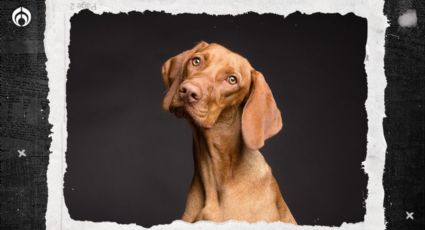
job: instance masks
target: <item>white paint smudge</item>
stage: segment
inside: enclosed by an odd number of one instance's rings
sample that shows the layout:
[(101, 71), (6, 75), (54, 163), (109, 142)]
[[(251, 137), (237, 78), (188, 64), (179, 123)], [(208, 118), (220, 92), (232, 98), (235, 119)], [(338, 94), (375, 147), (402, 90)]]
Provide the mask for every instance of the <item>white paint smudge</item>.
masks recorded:
[(416, 27), (417, 25), (417, 19), (416, 10), (413, 9), (409, 9), (401, 15), (399, 16), (398, 21), (399, 25), (402, 27)]

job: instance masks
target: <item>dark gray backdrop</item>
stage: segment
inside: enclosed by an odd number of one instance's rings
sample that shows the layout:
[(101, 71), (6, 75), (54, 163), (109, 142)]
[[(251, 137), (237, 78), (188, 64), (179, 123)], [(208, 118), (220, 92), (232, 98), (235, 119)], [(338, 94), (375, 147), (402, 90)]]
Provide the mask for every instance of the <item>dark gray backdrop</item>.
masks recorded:
[(366, 149), (367, 119), (364, 103), (367, 96), (367, 86), (364, 65), (367, 24), (366, 20), (350, 14), (343, 16), (335, 14), (316, 14), (308, 16), (296, 13), (285, 18), (275, 15), (248, 14), (235, 17), (230, 16), (184, 15), (173, 16), (165, 13), (135, 13), (114, 15), (110, 14), (95, 15), (88, 11), (82, 11), (71, 19), (70, 67), (67, 86), (68, 131), (67, 172), (65, 176), (65, 201), (72, 218), (80, 220), (115, 221), (122, 223), (136, 223), (146, 226), (170, 222), (179, 218), (183, 211), (186, 194), (192, 175), (191, 133), (186, 122), (162, 111), (160, 105), (164, 91), (160, 72), (162, 63), (168, 58), (190, 48), (198, 41), (217, 42), (245, 56), (255, 68), (265, 75), (283, 115), (284, 130), (268, 141), (262, 151), (272, 168), (287, 202), (299, 224), (339, 225), (343, 222), (356, 222), (364, 220), (367, 177), (362, 170), (361, 162), (365, 159)]

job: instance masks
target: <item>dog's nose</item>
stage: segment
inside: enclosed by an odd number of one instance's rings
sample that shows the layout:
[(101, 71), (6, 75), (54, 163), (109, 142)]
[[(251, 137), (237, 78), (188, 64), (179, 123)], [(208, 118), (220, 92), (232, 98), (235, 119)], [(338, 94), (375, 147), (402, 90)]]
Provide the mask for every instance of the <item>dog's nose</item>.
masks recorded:
[(179, 90), (179, 94), (181, 98), (182, 99), (190, 103), (194, 103), (200, 100), (202, 96), (202, 94), (200, 88), (190, 83), (186, 83), (182, 85), (181, 86)]

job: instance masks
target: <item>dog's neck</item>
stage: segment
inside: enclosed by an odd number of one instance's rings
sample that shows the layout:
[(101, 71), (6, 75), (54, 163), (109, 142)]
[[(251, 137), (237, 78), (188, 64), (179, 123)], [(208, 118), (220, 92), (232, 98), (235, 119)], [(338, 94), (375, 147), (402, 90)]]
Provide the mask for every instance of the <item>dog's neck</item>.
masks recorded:
[(226, 183), (234, 178), (234, 173), (240, 161), (243, 144), (241, 132), (241, 119), (242, 111), (238, 108), (231, 108), (222, 112), (222, 113), (213, 127), (206, 129), (201, 128), (197, 126), (193, 126), (193, 148), (195, 168), (195, 173), (197, 173), (200, 179), (206, 195), (206, 199), (219, 199), (219, 191), (222, 190)]

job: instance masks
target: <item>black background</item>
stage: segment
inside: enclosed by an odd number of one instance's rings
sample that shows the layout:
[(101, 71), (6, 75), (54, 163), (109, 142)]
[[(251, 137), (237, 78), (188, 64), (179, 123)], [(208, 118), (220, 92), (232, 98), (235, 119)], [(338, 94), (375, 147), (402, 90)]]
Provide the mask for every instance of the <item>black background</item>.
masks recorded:
[(65, 200), (72, 218), (80, 220), (115, 221), (122, 223), (136, 223), (145, 226), (168, 223), (181, 217), (193, 170), (190, 129), (184, 120), (178, 120), (172, 115), (162, 111), (160, 106), (164, 91), (160, 72), (162, 63), (168, 58), (190, 48), (198, 41), (217, 42), (246, 57), (254, 67), (265, 75), (283, 115), (284, 130), (268, 142), (262, 150), (280, 185), (285, 199), (299, 224), (338, 225), (344, 222), (358, 222), (364, 220), (367, 177), (362, 170), (361, 162), (365, 160), (367, 126), (366, 113), (364, 103), (367, 96), (367, 85), (364, 67), (367, 20), (349, 14), (345, 16), (316, 14), (309, 16), (296, 13), (286, 18), (272, 14), (260, 15), (252, 13), (240, 16), (173, 15), (162, 13), (135, 13), (114, 15), (110, 14), (96, 15), (84, 10), (71, 18), (70, 67), (67, 86), (68, 133), (67, 170), (65, 177)]
[[(49, 102), (47, 98), (49, 90), (45, 63), (47, 59), (44, 51), (45, 5), (43, 0), (23, 0), (19, 1), (0, 1), (0, 230), (39, 230), (45, 228), (45, 216), (48, 192), (46, 178), (46, 174), (49, 161), (49, 149), (51, 141), (50, 134), (51, 125), (48, 121), (49, 113)], [(20, 6), (27, 8), (31, 13), (31, 22), (25, 27), (18, 27), (12, 21), (12, 12)], [(25, 151), (26, 157), (19, 157), (18, 150)]]

